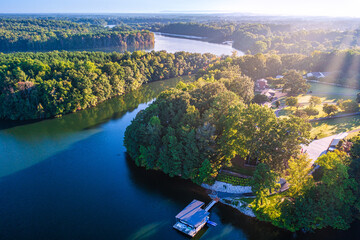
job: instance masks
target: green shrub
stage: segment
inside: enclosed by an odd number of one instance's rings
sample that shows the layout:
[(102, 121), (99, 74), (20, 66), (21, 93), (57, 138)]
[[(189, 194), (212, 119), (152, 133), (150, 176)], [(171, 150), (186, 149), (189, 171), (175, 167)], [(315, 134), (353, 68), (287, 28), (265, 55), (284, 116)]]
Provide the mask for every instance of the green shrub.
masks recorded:
[(308, 116), (315, 116), (319, 114), (319, 111), (317, 109), (310, 107), (308, 107), (302, 110), (305, 111)]
[(223, 182), (228, 183), (235, 186), (249, 186), (250, 179), (243, 178), (237, 177), (230, 175), (223, 174), (219, 174), (216, 180), (219, 181)]

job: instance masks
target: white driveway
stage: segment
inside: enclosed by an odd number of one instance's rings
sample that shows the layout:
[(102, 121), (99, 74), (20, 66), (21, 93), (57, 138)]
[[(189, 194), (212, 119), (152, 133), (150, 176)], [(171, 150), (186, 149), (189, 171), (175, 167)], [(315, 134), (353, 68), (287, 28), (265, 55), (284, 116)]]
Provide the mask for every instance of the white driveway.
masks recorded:
[(311, 160), (312, 165), (321, 155), (326, 154), (326, 152), (331, 142), (337, 135), (334, 135), (320, 139), (312, 141), (308, 146), (304, 145), (302, 145), (303, 152), (308, 154), (308, 155)]

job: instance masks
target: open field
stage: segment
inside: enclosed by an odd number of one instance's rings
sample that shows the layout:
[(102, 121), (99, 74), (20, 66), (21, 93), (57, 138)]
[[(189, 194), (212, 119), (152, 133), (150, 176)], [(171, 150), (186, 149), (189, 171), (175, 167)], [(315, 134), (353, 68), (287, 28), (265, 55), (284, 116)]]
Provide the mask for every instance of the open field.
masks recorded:
[(348, 88), (341, 87), (329, 85), (318, 83), (310, 83), (311, 87), (309, 91), (312, 91), (312, 95), (311, 93), (310, 95), (322, 97), (326, 98), (327, 101), (329, 101), (341, 99), (353, 99), (359, 91), (359, 90)]
[(347, 117), (334, 119), (330, 119), (322, 121), (312, 123), (313, 128), (311, 132), (311, 136), (312, 138), (316, 137), (321, 138), (336, 134), (353, 130), (360, 128), (360, 116), (350, 116), (352, 117)]
[[(304, 95), (297, 96), (299, 105), (300, 105), (299, 110), (310, 106), (309, 101), (312, 96), (316, 96), (321, 98), (322, 103), (314, 107), (319, 111), (319, 115), (310, 117), (310, 119), (317, 118), (326, 117), (327, 115), (322, 109), (322, 104), (328, 104), (336, 104), (336, 101), (340, 99), (348, 100), (349, 99), (354, 100), (356, 97), (356, 95), (359, 91), (355, 89), (340, 87), (317, 83), (310, 83), (311, 87), (309, 91), (311, 93)], [(279, 111), (278, 116), (286, 116), (293, 113), (297, 110), (296, 107), (285, 107)], [(285, 97), (280, 99), (281, 105), (285, 105)], [(340, 110), (337, 114), (341, 114)]]
[[(316, 96), (321, 98), (322, 104), (318, 105), (314, 107), (319, 111), (319, 115), (310, 117), (310, 119), (317, 118), (326, 117), (327, 115), (322, 109), (324, 103), (331, 104), (336, 104), (336, 101), (340, 99), (348, 100), (349, 99), (355, 99), (357, 94), (359, 90), (354, 89), (335, 86), (327, 85), (319, 83), (310, 83), (311, 86), (309, 94), (303, 95), (298, 96), (299, 109), (303, 109), (309, 106), (309, 101), (312, 96)], [(311, 132), (311, 137), (314, 138), (316, 137), (321, 138), (336, 134), (343, 132), (350, 131), (355, 129), (360, 128), (360, 116), (350, 116), (352, 117), (347, 117), (335, 119), (330, 119), (312, 123), (313, 128)], [(295, 107), (285, 107), (278, 112), (278, 116), (286, 116), (295, 112), (298, 109)], [(280, 99), (281, 105), (285, 105), (285, 97)], [(344, 113), (340, 111), (334, 115)]]

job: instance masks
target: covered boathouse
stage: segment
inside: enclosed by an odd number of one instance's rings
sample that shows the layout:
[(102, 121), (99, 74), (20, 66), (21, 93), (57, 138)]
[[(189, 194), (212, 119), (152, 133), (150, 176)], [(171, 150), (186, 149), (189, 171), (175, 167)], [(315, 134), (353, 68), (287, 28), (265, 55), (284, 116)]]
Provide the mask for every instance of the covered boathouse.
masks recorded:
[(197, 200), (193, 200), (190, 204), (183, 209), (179, 214), (177, 214), (175, 218), (176, 218), (177, 222), (173, 227), (178, 230), (192, 237), (206, 224), (209, 219), (209, 217), (210, 213), (207, 211), (201, 208), (204, 204), (205, 203)]

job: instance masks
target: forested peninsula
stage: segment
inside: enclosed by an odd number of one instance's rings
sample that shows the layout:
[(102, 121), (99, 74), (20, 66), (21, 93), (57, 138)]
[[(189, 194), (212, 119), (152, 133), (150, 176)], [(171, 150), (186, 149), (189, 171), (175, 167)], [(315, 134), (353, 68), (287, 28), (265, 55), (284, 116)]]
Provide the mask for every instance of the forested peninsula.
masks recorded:
[(174, 54), (163, 52), (135, 52), (131, 53), (77, 52), (55, 52), (42, 53), (28, 53), (0, 54), (0, 118), (16, 120), (38, 119), (54, 117), (95, 106), (99, 103), (112, 97), (117, 96), (138, 88), (145, 83), (194, 73), (207, 67), (216, 57), (210, 54), (196, 54), (180, 52)]
[[(145, 110), (139, 113), (125, 133), (125, 145), (129, 154), (139, 166), (143, 166), (152, 169), (160, 169), (171, 176), (180, 176), (191, 179), (198, 184), (205, 182), (216, 176), (222, 167), (230, 164), (230, 160), (235, 157), (234, 153), (240, 148), (244, 157), (250, 154), (253, 161), (257, 159), (265, 162), (278, 172), (284, 169), (284, 161), (299, 150), (299, 144), (306, 143), (311, 126), (302, 119), (294, 117), (281, 119), (276, 117), (273, 111), (267, 107), (250, 103), (254, 95), (254, 84), (249, 77), (242, 76), (237, 67), (229, 67), (217, 73), (217, 77), (211, 77), (201, 78), (193, 84), (179, 84), (176, 89), (162, 93), (153, 104)], [(254, 145), (259, 137), (262, 141), (261, 145)]]
[[(338, 150), (323, 155), (317, 159), (314, 166), (308, 156), (301, 151), (301, 145), (309, 144), (311, 126), (306, 118), (291, 115), (284, 117), (277, 117), (271, 108), (257, 104), (254, 95), (254, 79), (276, 74), (286, 71), (282, 79), (271, 79), (272, 84), (282, 83), (284, 91), (290, 96), (308, 92), (309, 86), (298, 70), (322, 67), (344, 73), (349, 71), (348, 65), (334, 66), (330, 63), (341, 58), (353, 61), (359, 58), (359, 53), (351, 51), (344, 52), (324, 53), (317, 52), (310, 56), (293, 55), (249, 55), (241, 57), (229, 57), (212, 64), (208, 68), (197, 73), (197, 81), (188, 84), (179, 83), (176, 88), (163, 92), (147, 109), (140, 111), (130, 125), (126, 128), (124, 143), (131, 158), (139, 166), (154, 170), (159, 170), (169, 175), (189, 179), (198, 184), (206, 183), (212, 184), (223, 169), (230, 168), (235, 160), (255, 168), (250, 180), (246, 181), (255, 197), (249, 206), (259, 220), (270, 222), (276, 226), (295, 232), (300, 230), (309, 231), (331, 227), (337, 229), (348, 229), (353, 220), (360, 216), (359, 173), (359, 138), (352, 140), (355, 144), (342, 143)], [(282, 191), (281, 182), (285, 179), (289, 185), (287, 189)], [(354, 68), (350, 72), (358, 77), (360, 71)]]
[(126, 29), (119, 27), (109, 28), (99, 25), (92, 25), (88, 23), (77, 23), (69, 21), (61, 20), (31, 19), (8, 19), (2, 18), (0, 21), (0, 52), (35, 51), (70, 50), (111, 50), (116, 49), (120, 51), (148, 49), (154, 47), (154, 34), (148, 31)]

